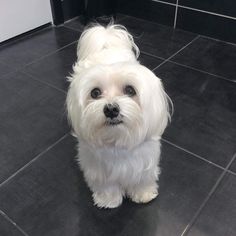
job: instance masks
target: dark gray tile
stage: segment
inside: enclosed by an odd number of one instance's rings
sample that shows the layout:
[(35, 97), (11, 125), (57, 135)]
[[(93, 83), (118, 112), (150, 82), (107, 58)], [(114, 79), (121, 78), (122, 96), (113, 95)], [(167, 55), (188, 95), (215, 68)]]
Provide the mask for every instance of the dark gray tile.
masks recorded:
[(197, 35), (179, 30), (175, 30), (167, 26), (159, 25), (148, 21), (142, 20), (132, 17), (128, 17), (118, 23), (125, 25), (131, 33), (135, 37), (135, 41), (139, 47), (141, 51), (149, 53), (163, 58), (167, 58), (179, 50), (193, 39)]
[(159, 2), (152, 1), (134, 0), (130, 0), (128, 1), (124, 0), (120, 0), (118, 1), (117, 2), (117, 10), (118, 12), (137, 17), (155, 22), (173, 27), (175, 15), (175, 11), (176, 7), (172, 5), (168, 4), (164, 4)]
[(164, 61), (162, 59), (151, 56), (141, 53), (138, 59), (139, 60), (141, 64), (145, 66), (151, 70), (152, 70), (161, 63)]
[(187, 235), (192, 236), (230, 236), (235, 235), (236, 229), (235, 218), (236, 220), (236, 176), (229, 174), (225, 176), (213, 195), (208, 202), (194, 224)]
[(190, 0), (179, 0), (178, 4), (181, 5), (188, 6), (192, 8), (196, 8), (201, 10), (205, 10), (205, 11), (217, 13), (225, 15), (230, 15), (228, 16), (236, 17), (236, 4), (235, 0), (229, 0), (225, 1), (219, 0), (206, 0), (202, 1)]
[(236, 43), (236, 21), (233, 19), (223, 17), (206, 13), (201, 12), (187, 9), (180, 7), (178, 9), (177, 24), (177, 28), (179, 28), (192, 32), (223, 40), (231, 42)]
[[(163, 142), (162, 153), (162, 159), (161, 163), (162, 171), (160, 178), (160, 195), (158, 199), (149, 205), (152, 210), (152, 214), (147, 221), (151, 221), (151, 217), (156, 217), (156, 226), (155, 230), (151, 235), (175, 236), (180, 234), (187, 225), (207, 195), (222, 171), (182, 151), (164, 143)], [(156, 212), (153, 211), (155, 207)], [(140, 235), (146, 235), (145, 233)]]
[[(234, 171), (232, 172), (236, 173), (236, 159), (235, 159), (229, 168), (229, 170)], [(236, 152), (235, 155), (236, 157)]]
[(5, 76), (0, 79), (0, 138), (1, 142), (0, 155), (0, 183), (7, 178), (41, 152), (69, 131), (67, 124), (64, 105), (65, 101), (65, 96), (63, 93), (49, 87), (33, 80), (24, 74), (17, 72)]
[(68, 84), (66, 76), (70, 76), (69, 75), (72, 71), (72, 66), (75, 62), (77, 58), (76, 56), (77, 48), (76, 50), (77, 44), (78, 43), (75, 43), (61, 50), (30, 65), (24, 68), (24, 72), (25, 72), (40, 80), (44, 82), (46, 82), (58, 88), (63, 90), (67, 90)]
[(9, 66), (5, 64), (0, 62), (0, 77), (12, 72), (16, 69), (12, 68)]
[(71, 137), (67, 137), (56, 146), (41, 157), (25, 169), (14, 178), (0, 188), (0, 194), (2, 198), (1, 202), (4, 203), (4, 209), (10, 213), (9, 217), (13, 216), (13, 220), (18, 223), (27, 234), (32, 235), (48, 235), (52, 236), (67, 235), (77, 235), (81, 227), (83, 228), (82, 222), (86, 221), (86, 214), (90, 212), (93, 207), (89, 192), (84, 182), (75, 160), (76, 152), (76, 144)]
[(3, 186), (0, 189), (0, 207), (21, 226), (27, 234), (37, 236), (48, 235), (52, 236), (69, 235), (96, 236), (101, 235), (108, 236), (113, 235), (122, 236), (145, 235), (149, 236), (153, 235), (172, 236), (180, 235), (183, 230), (192, 217), (216, 181), (222, 171), (206, 163), (163, 142), (162, 164), (162, 172), (160, 180), (160, 196), (155, 200), (148, 204), (139, 205), (126, 200), (121, 207), (111, 210), (101, 210), (93, 205), (90, 192), (85, 183), (74, 158), (76, 154), (75, 145), (75, 141), (69, 136), (63, 140)]
[(200, 38), (195, 41), (189, 46), (178, 54), (170, 60), (186, 65), (220, 76), (222, 76), (232, 81), (236, 81), (236, 45), (234, 45), (210, 39), (200, 37)]
[(164, 133), (164, 137), (168, 140), (178, 145), (211, 161), (224, 167), (228, 164), (236, 150), (235, 142), (236, 138), (236, 115), (235, 111), (236, 89), (235, 84), (231, 82), (217, 78), (213, 76), (171, 63), (166, 63), (155, 71), (156, 75), (161, 78), (167, 91), (174, 104), (174, 113), (171, 124)]
[(17, 228), (4, 217), (0, 214), (0, 235), (3, 236), (23, 236), (24, 234), (20, 232)]
[(17, 69), (27, 64), (28, 64), (42, 56), (52, 52), (74, 41), (78, 40), (79, 36), (79, 32), (74, 31), (70, 29), (63, 27), (51, 27), (42, 30), (33, 34), (27, 36), (21, 39), (15, 40), (4, 45), (0, 47), (0, 61), (6, 64), (15, 69)]

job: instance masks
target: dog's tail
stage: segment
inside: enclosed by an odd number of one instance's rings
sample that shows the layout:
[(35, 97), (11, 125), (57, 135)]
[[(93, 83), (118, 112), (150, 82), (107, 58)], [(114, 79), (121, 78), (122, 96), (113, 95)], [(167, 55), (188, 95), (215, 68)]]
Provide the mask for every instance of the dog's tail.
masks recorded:
[(96, 25), (89, 28), (83, 32), (79, 40), (77, 51), (77, 55), (79, 59), (79, 60), (83, 60), (87, 58), (87, 57), (100, 51), (106, 49), (110, 49), (114, 48), (119, 49), (124, 49), (133, 50), (133, 51), (137, 59), (139, 55), (139, 50), (137, 46), (134, 42), (132, 35), (127, 31), (125, 27), (121, 25), (110, 24), (106, 27), (104, 27), (100, 25)]

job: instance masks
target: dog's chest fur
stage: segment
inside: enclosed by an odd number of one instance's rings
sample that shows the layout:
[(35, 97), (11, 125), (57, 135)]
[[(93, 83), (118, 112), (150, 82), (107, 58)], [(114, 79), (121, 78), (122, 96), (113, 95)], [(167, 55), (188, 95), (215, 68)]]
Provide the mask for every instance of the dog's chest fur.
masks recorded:
[(158, 175), (155, 171), (150, 171), (151, 168), (156, 169), (159, 162), (160, 150), (160, 141), (146, 141), (141, 144), (137, 147), (131, 150), (122, 149), (118, 148), (94, 148), (84, 142), (80, 143), (79, 148), (79, 153), (78, 157), (81, 169), (84, 171), (85, 176), (93, 177), (94, 183), (98, 182), (99, 183), (112, 182), (118, 182), (123, 184), (121, 185), (127, 184), (127, 186), (135, 184), (139, 182), (142, 176), (151, 173)]

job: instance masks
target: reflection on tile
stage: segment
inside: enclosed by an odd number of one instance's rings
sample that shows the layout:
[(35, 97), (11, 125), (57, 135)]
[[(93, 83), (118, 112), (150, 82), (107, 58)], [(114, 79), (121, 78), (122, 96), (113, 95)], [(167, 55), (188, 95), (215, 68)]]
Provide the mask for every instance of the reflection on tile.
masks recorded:
[(84, 29), (85, 25), (84, 18), (81, 16), (80, 16), (76, 18), (67, 22), (64, 24), (65, 26), (77, 31), (82, 32)]
[(84, 235), (88, 236), (101, 235), (124, 235), (128, 236), (139, 235), (162, 235), (175, 236), (181, 233), (200, 205), (221, 173), (221, 170), (206, 163), (167, 144), (163, 143), (163, 149), (161, 167), (162, 165), (162, 172), (160, 180), (160, 196), (155, 200), (148, 204), (135, 204), (126, 199), (121, 207), (111, 210), (101, 210), (94, 206), (92, 202), (91, 194), (86, 185), (74, 159), (76, 154), (75, 145), (75, 141), (71, 137), (67, 137), (33, 163), (0, 189), (0, 208), (7, 212), (29, 235), (39, 236), (46, 235), (68, 235), (72, 236), (77, 235)]
[(65, 95), (38, 82), (33, 81), (31, 78), (18, 72), (7, 75), (0, 79), (0, 138), (1, 142), (0, 155), (0, 183), (7, 178), (41, 152), (68, 132), (68, 128), (64, 109)]
[(63, 27), (53, 27), (55, 28), (50, 27), (42, 30), (31, 35), (29, 35), (19, 40), (14, 40), (0, 47), (0, 61), (16, 69), (20, 68), (20, 67), (30, 63), (35, 60), (42, 56), (52, 52), (74, 41), (78, 40), (79, 36), (79, 32), (74, 31), (70, 29)]
[(236, 94), (235, 85), (231, 82), (216, 78), (206, 74), (171, 63), (166, 63), (155, 71), (157, 75), (162, 79), (167, 92), (173, 101), (175, 110), (171, 125), (167, 129), (164, 135), (166, 139), (176, 144), (213, 162), (225, 167), (228, 164), (236, 150), (235, 142), (236, 138), (236, 119), (235, 106)]
[(179, 50), (184, 46), (190, 42), (196, 35), (191, 33), (179, 30), (173, 30), (173, 28), (161, 25), (156, 24), (148, 21), (142, 20), (132, 17), (128, 17), (118, 23), (125, 25), (131, 33), (135, 38), (135, 41), (139, 47), (141, 51), (149, 53), (163, 58), (167, 58)]
[(77, 58), (76, 57), (76, 51), (77, 43), (75, 43), (61, 50), (30, 65), (24, 68), (24, 72), (25, 72), (42, 81), (51, 84), (56, 87), (58, 88), (66, 91), (68, 86), (67, 78), (65, 77), (69, 76), (72, 71), (72, 66), (75, 62)]
[(125, 18), (128, 17), (127, 15), (119, 13), (116, 13), (115, 18), (115, 23), (118, 23), (119, 25), (119, 21), (120, 21)]
[(225, 77), (230, 80), (236, 81), (236, 45), (227, 44), (223, 42), (205, 38), (200, 37), (189, 46), (178, 54), (170, 60), (186, 65), (217, 75)]
[(225, 176), (208, 203), (206, 205), (194, 224), (187, 235), (192, 236), (230, 236), (235, 234), (236, 230), (236, 226), (235, 222), (236, 216), (236, 176), (229, 174)]

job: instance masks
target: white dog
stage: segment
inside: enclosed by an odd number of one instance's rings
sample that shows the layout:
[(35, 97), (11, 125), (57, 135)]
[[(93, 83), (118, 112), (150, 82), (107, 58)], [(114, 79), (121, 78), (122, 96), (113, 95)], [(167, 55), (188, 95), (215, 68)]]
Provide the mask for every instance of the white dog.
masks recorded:
[(123, 26), (110, 24), (106, 27), (98, 25), (85, 30), (80, 37), (77, 54), (79, 59), (74, 66), (73, 75), (69, 78), (71, 82), (67, 98), (68, 116), (74, 131), (79, 141), (79, 152), (78, 159), (86, 181), (93, 194), (94, 204), (99, 207), (110, 208), (118, 207), (122, 202), (124, 196), (130, 197), (132, 201), (139, 203), (145, 203), (150, 201), (158, 195), (158, 187), (157, 182), (160, 171), (158, 166), (160, 159), (160, 138), (170, 118), (168, 103), (168, 97), (164, 91), (161, 81), (152, 72), (137, 61), (139, 50), (135, 44), (132, 37)]

